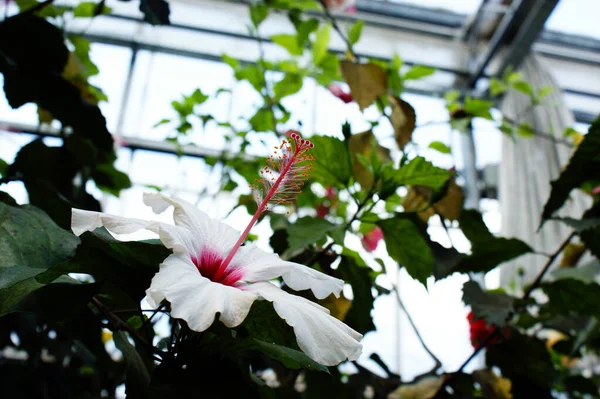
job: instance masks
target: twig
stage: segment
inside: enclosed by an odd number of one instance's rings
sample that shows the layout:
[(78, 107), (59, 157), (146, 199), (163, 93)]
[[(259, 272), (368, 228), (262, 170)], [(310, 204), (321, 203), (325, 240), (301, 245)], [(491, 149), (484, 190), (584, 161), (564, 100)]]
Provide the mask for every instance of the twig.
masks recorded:
[(556, 259), (562, 252), (570, 242), (577, 232), (573, 232), (566, 238), (560, 246), (548, 259), (545, 265), (537, 276), (533, 283), (529, 286), (522, 297), (523, 301), (527, 300), (531, 295), (532, 291), (536, 289), (540, 285), (543, 278)]
[(435, 365), (432, 370), (427, 373), (428, 374), (432, 373), (438, 370), (442, 365), (441, 361), (439, 359), (428, 347), (424, 341), (417, 327), (409, 313), (404, 305), (397, 288), (394, 284), (392, 284), (393, 290), (397, 299), (399, 305), (406, 315), (409, 322), (419, 341), (426, 352), (431, 356), (435, 363)]
[(123, 329), (127, 331), (137, 339), (153, 353), (158, 354), (162, 358), (165, 354), (165, 353), (156, 348), (150, 343), (140, 336), (139, 333), (128, 324), (115, 315), (111, 310), (99, 301), (96, 297), (92, 297), (92, 302), (106, 317), (115, 329), (119, 330)]

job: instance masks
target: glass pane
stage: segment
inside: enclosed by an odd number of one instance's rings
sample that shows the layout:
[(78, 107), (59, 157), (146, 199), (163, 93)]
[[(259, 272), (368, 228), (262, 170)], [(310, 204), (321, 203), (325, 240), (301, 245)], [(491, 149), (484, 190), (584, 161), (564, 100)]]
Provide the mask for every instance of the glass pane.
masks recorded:
[(600, 13), (600, 2), (596, 1), (582, 0), (564, 0), (559, 2), (550, 16), (545, 25), (545, 29), (558, 31), (565, 33), (585, 36), (600, 39), (600, 29), (598, 26), (598, 16)]

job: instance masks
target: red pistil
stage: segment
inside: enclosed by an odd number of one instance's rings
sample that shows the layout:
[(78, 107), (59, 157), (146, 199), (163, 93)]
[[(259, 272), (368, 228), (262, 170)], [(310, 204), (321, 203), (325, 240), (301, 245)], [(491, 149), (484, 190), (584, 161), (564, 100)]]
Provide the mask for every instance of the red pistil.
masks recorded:
[(281, 145), (275, 147), (274, 155), (267, 158), (267, 166), (260, 171), (262, 178), (263, 192), (258, 185), (251, 185), (258, 204), (258, 208), (251, 220), (225, 259), (220, 265), (214, 276), (215, 279), (221, 279), (226, 271), (228, 266), (261, 214), (268, 209), (269, 201), (278, 204), (290, 204), (295, 196), (300, 193), (303, 185), (303, 180), (307, 178), (312, 167), (309, 162), (315, 159), (307, 153), (314, 145), (308, 140), (304, 139), (295, 131), (289, 131), (287, 134), (292, 140), (283, 140)]

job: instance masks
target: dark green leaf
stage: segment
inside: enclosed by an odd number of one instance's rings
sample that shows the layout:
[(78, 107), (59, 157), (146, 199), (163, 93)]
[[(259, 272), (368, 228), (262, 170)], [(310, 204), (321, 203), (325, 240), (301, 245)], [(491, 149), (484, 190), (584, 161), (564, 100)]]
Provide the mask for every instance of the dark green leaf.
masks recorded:
[(0, 267), (23, 266), (42, 268), (46, 268), (52, 265), (66, 261), (73, 256), (80, 241), (77, 237), (59, 227), (42, 211), (32, 206), (13, 207), (0, 202)]
[(491, 234), (485, 225), (480, 213), (474, 210), (463, 210), (459, 222), (461, 229), (465, 235), (472, 243), (471, 254), (459, 261), (454, 270), (461, 273), (474, 272), (486, 272), (491, 270), (500, 264), (518, 257), (527, 253), (532, 252), (532, 249), (525, 243), (517, 239), (511, 239), (496, 237)]
[(598, 119), (591, 125), (588, 133), (571, 158), (568, 164), (559, 177), (551, 183), (552, 187), (550, 196), (544, 207), (542, 215), (542, 223), (553, 216), (556, 210), (560, 208), (567, 199), (572, 189), (580, 187), (584, 182), (592, 180), (600, 180), (600, 119)]
[(573, 228), (576, 232), (580, 233), (584, 231), (592, 229), (600, 226), (600, 218), (595, 217), (589, 218), (580, 219), (576, 219), (568, 217), (558, 217), (550, 219), (560, 221)]
[(365, 266), (360, 266), (352, 257), (344, 256), (337, 270), (344, 281), (352, 286), (353, 298), (351, 306), (343, 321), (351, 327), (362, 334), (375, 330), (375, 326), (371, 316), (371, 312), (373, 308), (374, 300), (372, 292), (372, 286), (374, 283), (372, 276), (372, 270)]
[(567, 268), (563, 267), (555, 269), (551, 274), (556, 279), (573, 279), (578, 280), (585, 283), (591, 283), (595, 282), (596, 277), (600, 274), (600, 263), (596, 260), (594, 260), (589, 263), (571, 268)]
[(448, 179), (453, 174), (449, 171), (435, 166), (433, 164), (422, 157), (417, 157), (412, 160), (403, 166), (393, 174), (392, 178), (397, 185), (422, 185), (436, 188), (440, 188)]
[(314, 370), (326, 372), (328, 371), (327, 367), (319, 364), (300, 351), (283, 346), (266, 342), (256, 339), (252, 339), (252, 347), (269, 357), (282, 363), (286, 368)]
[(115, 331), (113, 334), (113, 338), (115, 345), (123, 354), (126, 364), (126, 370), (127, 374), (126, 379), (126, 391), (127, 397), (136, 398), (145, 398), (150, 396), (148, 390), (150, 383), (150, 374), (140, 355), (134, 346), (129, 342), (127, 334), (122, 331)]
[(0, 290), (11, 287), (23, 281), (32, 278), (46, 270), (42, 268), (29, 267), (23, 266), (11, 266), (9, 267), (0, 267)]
[(5, 160), (0, 159), (0, 176), (4, 176), (5, 174), (6, 168), (7, 170), (8, 165)]
[(336, 138), (325, 136), (313, 136), (310, 141), (315, 145), (311, 152), (315, 160), (313, 170), (311, 176), (317, 181), (326, 186), (331, 185), (343, 185), (347, 184), (352, 176), (352, 172), (350, 156), (346, 143)]
[(169, 25), (170, 23), (169, 17), (170, 11), (169, 4), (164, 0), (140, 0), (140, 4), (139, 9), (144, 15), (144, 21), (149, 23), (153, 25)]
[(252, 305), (250, 312), (242, 324), (252, 338), (271, 343), (295, 349), (299, 349), (297, 343), (293, 330), (274, 310), (272, 303), (265, 301), (255, 301)]
[(91, 174), (99, 189), (110, 193), (118, 197), (121, 190), (131, 187), (131, 182), (128, 176), (124, 173), (119, 171), (111, 164), (102, 164), (97, 166), (96, 170)]
[(484, 292), (479, 285), (479, 284), (473, 281), (467, 281), (463, 287), (463, 300), (465, 304), (471, 306), (472, 312), (476, 319), (484, 319), (488, 324), (492, 324), (499, 327), (504, 327), (508, 316), (514, 309), (514, 304), (515, 298), (505, 294), (493, 292)]
[(419, 229), (414, 222), (406, 218), (395, 217), (397, 218), (384, 219), (377, 222), (383, 232), (384, 238), (389, 255), (401, 265), (405, 267), (408, 273), (415, 279), (426, 285), (427, 278), (433, 274), (434, 268), (434, 257), (431, 249), (425, 240), (421, 235)]
[(597, 298), (600, 298), (600, 285), (593, 283), (588, 284), (579, 280), (571, 279), (561, 279), (553, 282), (541, 284), (541, 287), (548, 297), (548, 303), (544, 305), (544, 309), (550, 314), (600, 316), (600, 303)]
[(303, 248), (309, 245), (313, 244), (329, 235), (334, 235), (337, 242), (339, 239), (339, 232), (335, 231), (338, 226), (322, 218), (315, 218), (307, 216), (297, 220), (295, 223), (291, 224), (287, 227), (289, 250), (292, 251)]
[(526, 336), (513, 331), (508, 339), (502, 342), (489, 346), (486, 355), (486, 362), (489, 367), (496, 366), (500, 368), (503, 377), (510, 379), (512, 383), (511, 392), (515, 398), (551, 398), (549, 391), (553, 384), (555, 373), (553, 365), (545, 343), (535, 338)]

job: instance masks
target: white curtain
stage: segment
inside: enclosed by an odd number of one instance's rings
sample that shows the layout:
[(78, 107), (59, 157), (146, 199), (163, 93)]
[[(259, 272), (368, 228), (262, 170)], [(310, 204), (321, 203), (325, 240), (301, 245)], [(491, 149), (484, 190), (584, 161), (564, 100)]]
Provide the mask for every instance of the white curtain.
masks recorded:
[[(528, 243), (537, 251), (552, 254), (571, 231), (561, 223), (553, 221), (547, 222), (541, 231), (537, 232), (543, 207), (550, 194), (550, 182), (557, 178), (572, 154), (573, 149), (542, 137), (535, 136), (530, 138), (518, 137), (512, 138), (504, 136), (500, 169), (499, 196), (502, 218), (502, 236), (518, 238)], [(534, 54), (529, 54), (520, 69), (524, 80), (530, 83), (534, 91), (547, 87), (553, 87), (552, 93), (543, 99), (543, 103), (530, 110), (531, 100), (524, 94), (512, 91), (505, 96), (501, 105), (501, 112), (511, 120), (528, 121), (535, 131), (546, 132), (562, 139), (564, 130), (574, 124), (574, 117), (565, 102), (563, 96), (545, 64), (546, 60)], [(526, 255), (512, 262), (502, 265), (500, 269), (500, 286), (520, 288), (533, 280), (546, 261), (546, 257), (538, 255)], [(590, 203), (581, 193), (573, 193), (559, 214), (565, 216), (580, 217)], [(522, 279), (517, 275), (520, 268), (525, 272)]]

